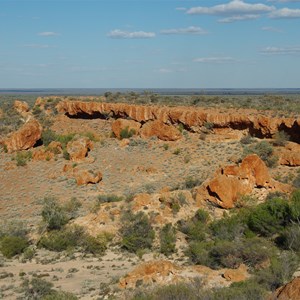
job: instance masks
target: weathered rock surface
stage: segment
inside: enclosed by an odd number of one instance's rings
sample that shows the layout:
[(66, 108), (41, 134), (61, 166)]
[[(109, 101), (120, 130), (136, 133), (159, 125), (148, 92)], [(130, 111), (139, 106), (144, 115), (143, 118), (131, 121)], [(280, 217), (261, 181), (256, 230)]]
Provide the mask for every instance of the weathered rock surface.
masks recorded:
[(243, 264), (242, 264), (236, 269), (227, 269), (224, 273), (223, 275), (226, 280), (233, 282), (238, 282), (246, 280), (249, 275), (248, 274), (247, 270), (247, 266)]
[(213, 123), (214, 127), (219, 128), (248, 129), (249, 132), (261, 137), (272, 137), (281, 128), (285, 128), (285, 131), (295, 140), (300, 142), (300, 118), (274, 118), (252, 110), (250, 115), (249, 110), (228, 110), (221, 112), (215, 109), (207, 109), (191, 107), (167, 107), (153, 106), (133, 105), (121, 103), (107, 103), (75, 101), (61, 101), (57, 106), (57, 111), (73, 116), (85, 114), (92, 116), (97, 114), (101, 114), (105, 115), (109, 114), (116, 118), (128, 118), (140, 122), (144, 122), (158, 120), (166, 124), (182, 124), (188, 129), (199, 128), (207, 122)]
[(289, 142), (281, 152), (279, 155), (280, 156), (279, 163), (279, 164), (283, 165), (294, 166), (300, 166), (300, 145), (295, 143)]
[(115, 135), (117, 138), (121, 138), (121, 131), (126, 129), (127, 127), (129, 133), (130, 131), (133, 135), (137, 135), (139, 132), (141, 125), (140, 123), (132, 120), (120, 119), (116, 119), (112, 124), (112, 130)]
[(89, 150), (93, 149), (93, 144), (88, 138), (82, 137), (74, 141), (70, 141), (67, 145), (67, 152), (69, 153), (70, 157), (70, 161), (78, 162), (83, 160), (87, 155)]
[(280, 300), (299, 300), (300, 298), (300, 277), (296, 277), (298, 278), (295, 278), (290, 282), (276, 290), (269, 298), (269, 300), (277, 299)]
[(73, 173), (77, 184), (78, 185), (95, 184), (101, 181), (102, 179), (102, 173), (100, 172), (96, 172), (89, 170), (77, 170), (77, 168), (75, 168)]
[(54, 153), (48, 150), (45, 150), (44, 148), (42, 149), (38, 149), (33, 152), (32, 159), (35, 160), (41, 161), (48, 160), (46, 161), (53, 159), (54, 157)]
[(233, 165), (222, 168), (217, 171), (214, 178), (210, 180), (200, 188), (198, 190), (197, 198), (204, 198), (214, 203), (223, 208), (232, 208), (239, 197), (249, 194), (253, 191), (254, 188), (265, 188), (273, 191), (277, 190), (287, 192), (289, 191), (289, 186), (280, 183), (271, 178), (269, 174), (268, 169), (264, 162), (255, 154), (251, 154), (245, 158), (240, 165)]
[(11, 134), (8, 138), (1, 142), (7, 147), (8, 152), (10, 152), (22, 150), (26, 150), (34, 146), (36, 143), (41, 137), (42, 131), (42, 127), (38, 121), (34, 119), (31, 119), (23, 125), (19, 130)]
[(180, 131), (172, 125), (168, 125), (159, 120), (154, 120), (156, 121), (150, 121), (143, 125), (140, 132), (142, 138), (148, 138), (154, 136), (155, 136), (161, 140), (168, 141), (174, 141), (180, 139), (181, 135)]
[(26, 114), (29, 110), (29, 106), (28, 103), (27, 103), (23, 101), (15, 100), (14, 105), (14, 109), (19, 113), (22, 115)]

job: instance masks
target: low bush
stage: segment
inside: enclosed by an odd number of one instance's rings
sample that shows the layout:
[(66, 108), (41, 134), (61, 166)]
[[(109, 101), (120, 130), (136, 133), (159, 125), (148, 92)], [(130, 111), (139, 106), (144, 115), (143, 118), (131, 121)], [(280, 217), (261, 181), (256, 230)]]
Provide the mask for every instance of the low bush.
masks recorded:
[(295, 223), (285, 229), (281, 234), (276, 240), (278, 245), (283, 248), (287, 250), (291, 250), (296, 252), (300, 252), (300, 225), (299, 223)]
[(136, 253), (139, 250), (144, 249), (151, 248), (155, 235), (154, 231), (151, 225), (148, 217), (142, 212), (135, 214), (130, 213), (132, 212), (125, 212), (122, 218), (123, 224), (120, 231), (122, 237), (121, 246), (128, 251)]
[(275, 198), (257, 206), (251, 213), (248, 220), (248, 225), (251, 230), (261, 235), (266, 237), (271, 236), (276, 233), (280, 232), (283, 228), (289, 221), (290, 217), (290, 208), (288, 202), (280, 198)]
[(254, 140), (251, 136), (250, 134), (249, 134), (245, 136), (240, 139), (240, 143), (244, 145), (248, 145), (253, 143), (254, 141)]
[(169, 223), (170, 224), (166, 224), (161, 230), (160, 235), (160, 252), (167, 256), (171, 255), (171, 254), (175, 253), (176, 247), (176, 229)]
[(17, 152), (16, 156), (13, 158), (16, 162), (16, 165), (19, 166), (24, 166), (28, 164), (26, 163), (32, 159), (32, 152), (30, 151), (23, 151), (21, 152)]
[(290, 140), (290, 136), (284, 131), (278, 131), (277, 133), (276, 131), (274, 138), (273, 142), (272, 142), (274, 146), (285, 146), (286, 143)]
[(121, 130), (120, 135), (120, 139), (130, 138), (131, 137), (136, 134), (136, 130), (134, 129), (129, 129), (129, 128), (127, 125), (125, 128)]
[(26, 248), (29, 244), (27, 240), (23, 237), (13, 236), (4, 236), (4, 237), (0, 239), (0, 250), (3, 255), (8, 258), (12, 258), (14, 256), (22, 253)]

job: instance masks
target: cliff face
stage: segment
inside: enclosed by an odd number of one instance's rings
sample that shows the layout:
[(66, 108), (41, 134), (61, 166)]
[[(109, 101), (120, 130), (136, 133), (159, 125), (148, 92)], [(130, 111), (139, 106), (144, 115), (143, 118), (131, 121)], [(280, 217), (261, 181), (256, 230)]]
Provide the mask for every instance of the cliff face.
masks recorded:
[(78, 118), (104, 118), (108, 116), (115, 118), (128, 118), (143, 123), (153, 120), (158, 120), (166, 124), (183, 124), (187, 130), (196, 131), (206, 123), (212, 123), (217, 128), (222, 128), (227, 127), (235, 129), (248, 129), (251, 134), (256, 136), (269, 138), (273, 136), (277, 131), (282, 130), (286, 131), (291, 137), (292, 141), (300, 142), (300, 118), (274, 118), (267, 115), (263, 115), (258, 111), (251, 111), (251, 115), (248, 110), (232, 110), (220, 111), (213, 109), (204, 109), (192, 107), (166, 107), (152, 106), (134, 105), (121, 103), (117, 103), (70, 101), (62, 101), (56, 107), (59, 112)]

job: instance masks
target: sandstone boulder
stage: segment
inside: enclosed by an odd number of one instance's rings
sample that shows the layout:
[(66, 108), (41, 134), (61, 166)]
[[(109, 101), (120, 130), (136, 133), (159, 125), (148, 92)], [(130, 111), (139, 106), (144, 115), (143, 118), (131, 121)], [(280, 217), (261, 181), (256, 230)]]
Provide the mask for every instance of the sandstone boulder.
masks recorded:
[(54, 153), (50, 151), (48, 151), (44, 149), (38, 149), (34, 151), (32, 157), (33, 160), (44, 161), (44, 160), (48, 161), (54, 158)]
[(56, 141), (52, 141), (48, 146), (48, 149), (55, 154), (58, 154), (62, 152), (62, 145), (61, 143)]
[(294, 166), (300, 166), (300, 145), (295, 143), (294, 143), (291, 142), (287, 143), (285, 147), (279, 155), (280, 156), (279, 163), (279, 164), (283, 165)]
[(18, 113), (22, 115), (26, 114), (29, 110), (29, 106), (26, 102), (17, 100), (15, 100), (14, 104), (14, 108)]
[(89, 170), (79, 170), (75, 169), (74, 172), (74, 177), (76, 181), (77, 185), (84, 185), (91, 184), (95, 184), (101, 181), (102, 179), (102, 173), (100, 172), (96, 172)]
[(246, 280), (249, 275), (247, 271), (247, 266), (243, 264), (242, 264), (236, 269), (229, 269), (225, 270), (224, 274), (223, 275), (226, 280), (233, 282), (238, 282)]
[(270, 177), (267, 166), (265, 164), (256, 154), (251, 154), (245, 158), (240, 165), (233, 165), (222, 168), (217, 171), (213, 179), (209, 180), (204, 186), (204, 190), (199, 188), (197, 198), (203, 197), (223, 208), (232, 208), (240, 196), (249, 194), (256, 188), (263, 188), (271, 190), (277, 190), (287, 192), (289, 188), (288, 186), (275, 181)]
[(172, 282), (174, 278), (180, 269), (181, 268), (168, 261), (152, 261), (142, 264), (137, 267), (125, 277), (120, 279), (119, 286), (126, 289), (131, 288), (135, 288), (139, 284), (146, 284), (146, 285), (155, 283), (159, 284), (168, 282)]
[[(134, 135), (138, 134), (140, 129), (141, 125), (140, 123), (133, 120), (121, 119), (116, 119), (112, 124), (112, 130), (114, 134), (117, 138), (121, 138), (121, 133), (123, 134), (125, 130), (133, 135)], [(122, 138), (126, 137), (128, 136), (124, 136)]]
[(168, 141), (173, 141), (177, 140), (181, 138), (181, 134), (179, 130), (175, 127), (171, 125), (168, 125), (159, 120), (154, 120), (156, 121), (150, 121), (143, 125), (140, 132), (142, 138), (148, 138), (154, 136), (155, 136), (161, 140)]
[(70, 161), (78, 162), (83, 160), (87, 155), (89, 150), (93, 149), (93, 144), (88, 138), (82, 137), (74, 141), (70, 141), (67, 145), (67, 152), (69, 153), (70, 157)]
[(269, 298), (269, 300), (277, 299), (280, 300), (299, 300), (300, 298), (300, 277), (296, 277), (298, 278), (295, 278), (290, 282), (276, 290)]
[(41, 138), (42, 132), (42, 127), (38, 121), (34, 119), (31, 119), (25, 123), (19, 130), (13, 133), (6, 139), (2, 142), (6, 147), (9, 153), (10, 152), (22, 150), (26, 150), (34, 146), (39, 139)]

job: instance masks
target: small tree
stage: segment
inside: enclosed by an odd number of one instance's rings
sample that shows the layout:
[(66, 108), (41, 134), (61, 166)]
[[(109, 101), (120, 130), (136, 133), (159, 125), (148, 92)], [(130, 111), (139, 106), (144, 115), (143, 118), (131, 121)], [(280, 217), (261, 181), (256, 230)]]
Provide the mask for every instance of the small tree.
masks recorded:
[(168, 256), (175, 252), (176, 242), (176, 229), (169, 223), (170, 224), (166, 224), (162, 229), (160, 233), (160, 252)]

